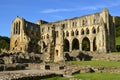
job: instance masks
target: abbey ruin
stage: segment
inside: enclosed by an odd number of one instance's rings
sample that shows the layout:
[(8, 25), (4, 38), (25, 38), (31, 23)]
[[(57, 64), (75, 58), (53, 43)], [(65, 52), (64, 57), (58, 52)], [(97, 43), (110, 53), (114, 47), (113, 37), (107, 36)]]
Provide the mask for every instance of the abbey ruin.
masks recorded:
[(38, 22), (36, 24), (25, 20), (24, 18), (21, 18), (17, 16), (12, 22), (11, 37), (10, 46), (10, 50), (13, 51), (26, 53), (25, 52), (31, 53), (31, 52), (44, 54), (47, 56), (46, 60), (51, 60), (56, 62), (64, 60), (65, 52), (82, 51), (87, 51), (101, 53), (105, 53), (115, 51), (116, 47), (115, 46), (115, 22), (114, 17), (110, 15), (108, 9), (104, 8), (101, 12), (93, 14), (77, 17), (71, 19), (67, 19), (59, 21), (53, 22), (49, 22), (41, 20), (38, 20)]

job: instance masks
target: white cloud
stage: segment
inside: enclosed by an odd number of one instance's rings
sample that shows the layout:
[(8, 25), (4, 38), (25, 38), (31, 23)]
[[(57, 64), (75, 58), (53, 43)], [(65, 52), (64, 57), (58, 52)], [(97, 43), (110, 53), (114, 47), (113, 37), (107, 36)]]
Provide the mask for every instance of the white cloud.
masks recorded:
[(68, 12), (75, 11), (88, 10), (95, 10), (106, 7), (108, 8), (111, 7), (119, 6), (120, 4), (120, 2), (115, 2), (117, 3), (111, 3), (107, 5), (100, 5), (92, 6), (82, 7), (72, 8), (68, 8), (58, 9), (60, 8), (56, 9), (47, 9), (40, 12), (41, 13), (49, 13), (62, 12)]
[(56, 15), (52, 15), (50, 16), (58, 19), (64, 19), (64, 17), (62, 16)]
[(48, 13), (59, 12), (63, 12), (70, 11), (70, 9), (47, 9), (40, 12), (43, 13)]

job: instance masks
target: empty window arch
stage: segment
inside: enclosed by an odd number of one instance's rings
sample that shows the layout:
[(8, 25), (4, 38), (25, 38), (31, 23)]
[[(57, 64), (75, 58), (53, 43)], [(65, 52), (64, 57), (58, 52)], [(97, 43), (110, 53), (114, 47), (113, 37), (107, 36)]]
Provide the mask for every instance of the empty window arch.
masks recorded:
[(21, 22), (19, 20), (18, 32), (18, 34), (20, 34), (20, 30)]
[(46, 45), (44, 41), (43, 42), (43, 45), (42, 46), (44, 50), (46, 47)]
[(66, 31), (66, 35), (68, 38), (69, 34), (69, 33), (70, 32)]
[(47, 38), (48, 40), (49, 36), (47, 33)]
[(79, 33), (77, 29), (75, 32), (76, 35), (79, 35)]
[(71, 36), (74, 36), (74, 31), (72, 29), (71, 34)]
[(14, 22), (13, 33), (14, 34), (16, 34), (16, 24)]
[(19, 25), (18, 27), (18, 22), (16, 22), (16, 29), (15, 34), (18, 34), (19, 29), (18, 31), (18, 29)]
[(70, 40), (66, 39), (64, 41), (64, 49), (65, 53), (67, 50), (69, 53), (69, 44), (70, 46), (69, 41)]
[(81, 33), (81, 35), (84, 35), (84, 30), (82, 28)]
[(86, 36), (84, 39), (83, 37), (82, 44), (82, 50), (86, 51), (90, 51), (90, 41)]
[(93, 26), (92, 31), (93, 32), (91, 33), (96, 34), (96, 30)]
[(90, 29), (86, 28), (86, 34), (89, 34), (89, 30)]
[(79, 50), (79, 40), (76, 38), (74, 38), (72, 42), (72, 50)]

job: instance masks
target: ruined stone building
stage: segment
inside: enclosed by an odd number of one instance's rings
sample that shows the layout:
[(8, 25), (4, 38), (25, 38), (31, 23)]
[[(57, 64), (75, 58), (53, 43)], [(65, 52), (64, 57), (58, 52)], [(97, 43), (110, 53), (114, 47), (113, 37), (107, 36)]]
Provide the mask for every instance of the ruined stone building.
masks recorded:
[(10, 46), (10, 50), (25, 52), (40, 52), (43, 54), (49, 54), (49, 58), (55, 60), (53, 61), (58, 61), (63, 60), (64, 56), (64, 52), (81, 51), (89, 51), (104, 52), (115, 51), (115, 24), (114, 17), (110, 15), (108, 9), (104, 8), (102, 11), (102, 12), (97, 13), (83, 16), (79, 17), (76, 17), (71, 19), (67, 19), (59, 21), (53, 22), (47, 22), (42, 20), (38, 20), (37, 24), (27, 21), (25, 19), (18, 17), (17, 17), (12, 21), (11, 38)]

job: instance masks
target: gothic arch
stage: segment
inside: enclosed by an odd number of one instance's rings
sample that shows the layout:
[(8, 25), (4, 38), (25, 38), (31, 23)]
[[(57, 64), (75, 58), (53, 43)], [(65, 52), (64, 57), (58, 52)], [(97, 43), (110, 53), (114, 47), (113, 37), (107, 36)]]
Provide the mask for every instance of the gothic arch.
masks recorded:
[(69, 33), (70, 32), (66, 31), (66, 36), (69, 37)]
[(20, 28), (21, 22), (19, 20), (18, 30), (18, 34), (20, 34)]
[(71, 34), (71, 36), (74, 36), (74, 31), (72, 29)]
[(82, 28), (81, 33), (81, 35), (84, 35), (84, 30)]
[(16, 26), (15, 30), (16, 28), (15, 32), (17, 35), (19, 30), (18, 29), (19, 25), (17, 21), (16, 24)]
[(84, 37), (82, 41), (82, 50), (86, 51), (90, 51), (90, 40), (86, 37)]
[(47, 33), (47, 39), (49, 39), (49, 35)]
[(43, 49), (46, 48), (46, 45), (44, 41), (41, 43), (43, 43), (42, 47), (43, 45)]
[(75, 32), (76, 35), (79, 35), (79, 31), (77, 29)]
[(78, 50), (79, 48), (79, 40), (76, 38), (74, 38), (72, 42), (72, 50)]
[(89, 34), (89, 30), (90, 29), (86, 28), (86, 34)]
[(69, 51), (69, 45), (70, 47), (69, 40), (68, 39), (64, 39), (64, 51)]
[(93, 32), (91, 33), (96, 34), (96, 30), (93, 26), (92, 31)]
[(13, 30), (13, 34), (17, 33), (16, 32), (15, 29), (16, 31), (16, 24), (14, 22)]

